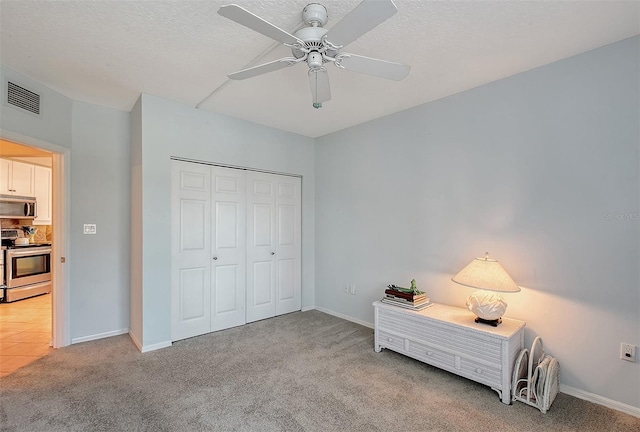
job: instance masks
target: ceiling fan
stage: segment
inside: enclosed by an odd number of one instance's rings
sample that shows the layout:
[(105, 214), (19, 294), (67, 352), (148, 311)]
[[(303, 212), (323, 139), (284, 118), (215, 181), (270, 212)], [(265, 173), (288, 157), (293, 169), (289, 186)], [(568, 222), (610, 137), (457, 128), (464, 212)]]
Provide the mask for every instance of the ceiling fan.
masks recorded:
[(322, 103), (331, 99), (330, 86), (325, 63), (333, 63), (338, 67), (387, 79), (400, 80), (406, 77), (410, 70), (410, 66), (383, 60), (341, 52), (341, 49), (395, 14), (398, 10), (392, 0), (363, 0), (360, 4), (329, 30), (322, 27), (327, 23), (328, 17), (326, 8), (318, 3), (310, 3), (302, 11), (303, 21), (307, 26), (291, 34), (239, 6), (234, 4), (222, 6), (218, 11), (219, 14), (290, 47), (293, 56), (283, 58), (232, 73), (227, 76), (235, 80), (242, 80), (304, 62), (307, 63), (314, 108), (322, 108)]

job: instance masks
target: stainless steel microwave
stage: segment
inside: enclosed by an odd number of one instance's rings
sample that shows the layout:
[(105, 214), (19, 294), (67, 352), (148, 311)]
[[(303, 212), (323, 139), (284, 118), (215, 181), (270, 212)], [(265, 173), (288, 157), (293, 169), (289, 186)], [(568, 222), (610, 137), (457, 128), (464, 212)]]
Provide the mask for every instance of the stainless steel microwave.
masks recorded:
[(0, 194), (0, 218), (21, 219), (34, 219), (37, 215), (37, 206), (35, 197), (30, 197), (7, 195)]

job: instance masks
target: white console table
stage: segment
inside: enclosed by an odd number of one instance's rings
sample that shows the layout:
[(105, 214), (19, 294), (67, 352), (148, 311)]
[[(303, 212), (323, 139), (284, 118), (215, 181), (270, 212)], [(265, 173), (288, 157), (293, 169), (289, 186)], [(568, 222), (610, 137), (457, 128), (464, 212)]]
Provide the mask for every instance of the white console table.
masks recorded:
[(414, 311), (377, 301), (373, 303), (375, 314), (375, 351), (379, 353), (383, 347), (483, 384), (489, 386), (499, 394), (503, 403), (511, 404), (511, 382), (515, 359), (524, 346), (524, 321), (502, 318), (503, 323), (495, 327), (474, 322), (475, 315), (466, 309), (437, 304), (420, 311)]

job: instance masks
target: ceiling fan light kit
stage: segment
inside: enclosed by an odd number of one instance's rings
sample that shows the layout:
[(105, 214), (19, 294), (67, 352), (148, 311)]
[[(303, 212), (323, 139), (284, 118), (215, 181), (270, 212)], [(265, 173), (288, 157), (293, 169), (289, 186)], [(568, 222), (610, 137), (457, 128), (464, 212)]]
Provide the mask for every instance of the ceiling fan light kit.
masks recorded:
[(292, 35), (243, 8), (234, 4), (223, 6), (218, 10), (219, 14), (281, 43), (290, 48), (293, 57), (286, 57), (229, 74), (230, 79), (241, 80), (282, 69), (298, 63), (306, 62), (309, 69), (308, 73), (314, 108), (322, 108), (322, 103), (331, 99), (330, 85), (325, 64), (332, 63), (339, 68), (399, 81), (406, 77), (410, 69), (407, 65), (341, 52), (340, 50), (396, 13), (397, 9), (392, 0), (363, 0), (358, 6), (330, 29), (323, 28), (329, 19), (326, 8), (318, 3), (309, 3), (302, 11), (303, 22), (308, 26), (297, 31)]

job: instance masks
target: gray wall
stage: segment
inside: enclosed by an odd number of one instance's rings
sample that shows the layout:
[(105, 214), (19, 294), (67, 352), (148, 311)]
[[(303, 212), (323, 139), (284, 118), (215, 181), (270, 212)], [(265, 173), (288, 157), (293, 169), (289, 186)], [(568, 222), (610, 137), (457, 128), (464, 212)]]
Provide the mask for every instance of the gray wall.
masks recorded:
[[(506, 316), (526, 320), (526, 345), (540, 334), (548, 352), (559, 359), (563, 388), (597, 395), (634, 407), (640, 407), (640, 364), (619, 360), (620, 341), (640, 345), (639, 202), (640, 46), (636, 37), (393, 115), (320, 138), (316, 142), (316, 305), (320, 308), (367, 323), (373, 323), (372, 302), (381, 297), (386, 283), (407, 285), (413, 277), (434, 301), (463, 307), (472, 290), (449, 281), (452, 276), (474, 258), (488, 252), (498, 259), (522, 288), (521, 293), (504, 295), (509, 305)], [(344, 294), (344, 285), (356, 284), (357, 295)]]
[(142, 196), (142, 98), (139, 98), (131, 112), (131, 210), (130, 221), (131, 231), (130, 235), (131, 241), (130, 247), (131, 259), (130, 320), (130, 334), (138, 347), (142, 348), (142, 338), (143, 320), (142, 309), (143, 305), (142, 290), (142, 212), (143, 205)]
[[(70, 287), (69, 296), (73, 320), (71, 331), (72, 342), (77, 338), (114, 332), (129, 332), (129, 305), (130, 183), (130, 140), (129, 113), (80, 102), (74, 102), (72, 121), (71, 192), (71, 249), (70, 254), (74, 269), (70, 273)], [(83, 226), (86, 222), (97, 224), (97, 235), (83, 235)]]
[(133, 296), (141, 296), (143, 304), (141, 310), (131, 310), (132, 317), (142, 314), (143, 320), (142, 336), (136, 335), (144, 350), (162, 346), (170, 341), (170, 160), (171, 156), (264, 170), (302, 175), (302, 308), (309, 308), (314, 306), (314, 191), (314, 143), (313, 139), (182, 105), (144, 94), (141, 100), (141, 148), (142, 166), (140, 178), (135, 178), (132, 186), (135, 194), (140, 194), (143, 205), (133, 224), (142, 226), (142, 242), (141, 257), (133, 255), (132, 260), (141, 260), (142, 268), (139, 282), (132, 286)]
[(13, 82), (31, 91), (41, 95), (41, 111), (40, 116), (15, 108), (4, 103), (0, 103), (0, 127), (6, 131), (23, 134), (34, 140), (40, 140), (47, 143), (71, 149), (72, 100), (62, 95), (10, 68), (3, 66), (0, 69), (0, 82), (2, 86), (3, 101), (6, 101), (6, 90), (5, 79)]

